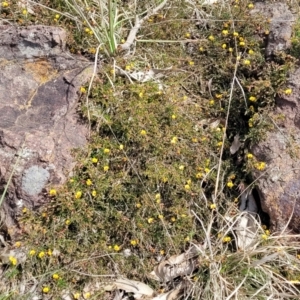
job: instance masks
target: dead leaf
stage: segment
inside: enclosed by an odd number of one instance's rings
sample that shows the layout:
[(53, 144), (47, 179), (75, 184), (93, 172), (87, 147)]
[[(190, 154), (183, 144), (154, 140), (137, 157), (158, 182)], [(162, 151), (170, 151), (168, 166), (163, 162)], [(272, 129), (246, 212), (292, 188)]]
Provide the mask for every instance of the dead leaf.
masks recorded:
[(136, 299), (140, 299), (144, 296), (153, 296), (154, 292), (152, 288), (151, 288), (147, 285), (141, 282), (124, 278), (119, 278), (121, 279), (117, 279), (110, 284), (105, 286), (104, 289), (107, 291), (112, 291), (117, 289), (122, 290), (123, 290), (128, 293), (134, 293), (134, 298)]
[(25, 250), (24, 250), (21, 248), (9, 250), (5, 248), (3, 249), (2, 250), (0, 256), (0, 261), (4, 264), (9, 264), (11, 263), (10, 258), (12, 257), (16, 259), (16, 265), (19, 265), (25, 263), (26, 259), (26, 255)]
[(240, 250), (245, 250), (253, 246), (257, 242), (259, 225), (258, 221), (256, 219), (256, 215), (257, 214), (246, 211), (245, 211), (239, 216), (235, 230), (237, 238), (237, 245)]
[(189, 250), (182, 254), (178, 255), (173, 255), (168, 259), (162, 262), (157, 266), (154, 269), (150, 274), (153, 279), (164, 282), (167, 282), (179, 276), (189, 275), (193, 273), (193, 272), (197, 266), (197, 260), (196, 258), (199, 254), (197, 247), (193, 246)]
[(238, 151), (242, 144), (239, 139), (239, 135), (237, 135), (239, 134), (235, 135), (234, 140), (230, 148), (230, 152), (232, 155), (236, 153)]

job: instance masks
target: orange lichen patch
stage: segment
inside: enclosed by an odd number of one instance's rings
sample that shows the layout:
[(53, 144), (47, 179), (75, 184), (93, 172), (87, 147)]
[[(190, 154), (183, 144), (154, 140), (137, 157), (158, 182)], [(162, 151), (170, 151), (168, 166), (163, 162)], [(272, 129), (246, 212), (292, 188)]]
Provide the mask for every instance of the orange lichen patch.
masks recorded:
[(57, 74), (57, 70), (54, 69), (48, 61), (42, 59), (32, 62), (28, 62), (24, 64), (24, 68), (27, 72), (31, 74), (36, 81), (40, 83), (44, 83), (50, 80)]

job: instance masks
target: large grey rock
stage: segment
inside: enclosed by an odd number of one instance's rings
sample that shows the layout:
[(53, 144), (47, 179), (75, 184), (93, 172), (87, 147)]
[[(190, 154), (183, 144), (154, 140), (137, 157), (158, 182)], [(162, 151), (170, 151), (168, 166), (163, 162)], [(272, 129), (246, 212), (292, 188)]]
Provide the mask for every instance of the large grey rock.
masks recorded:
[(254, 176), (257, 180), (262, 209), (269, 214), (271, 221), (271, 226), (274, 231), (281, 231), (286, 228), (300, 234), (300, 68), (290, 75), (289, 84), (294, 91), (290, 96), (284, 95), (277, 98), (275, 110), (270, 116), (274, 123), (274, 130), (267, 133), (266, 139), (253, 148), (253, 152), (258, 159), (267, 163), (267, 173), (263, 176), (258, 172), (254, 172)]
[[(267, 133), (266, 139), (254, 147), (253, 152), (259, 161), (265, 161), (267, 164), (267, 172), (262, 176), (261, 172), (253, 172), (254, 179), (257, 184), (262, 208), (270, 216), (271, 228), (274, 231), (281, 232), (286, 229), (300, 234), (300, 197), (298, 193), (300, 186), (300, 153), (299, 149), (300, 135), (300, 105), (299, 101), (300, 93), (300, 69), (290, 76), (290, 84), (293, 89), (293, 94), (290, 96), (281, 96), (277, 98), (277, 105), (270, 117), (274, 123), (274, 130)], [(278, 2), (273, 3), (255, 2), (255, 9), (250, 13), (255, 14), (259, 13), (270, 19), (270, 32), (266, 40), (266, 58), (279, 51), (287, 51), (291, 46), (291, 41), (293, 26), (296, 20), (296, 16), (291, 12), (287, 4)]]
[(296, 15), (293, 14), (286, 3), (282, 3), (278, 2), (272, 3), (259, 2), (255, 4), (255, 8), (250, 12), (253, 14), (261, 14), (270, 20), (270, 27), (269, 34), (266, 41), (266, 55), (269, 56), (278, 51), (285, 51), (291, 47), (291, 38), (292, 34), (293, 26), (296, 20)]
[(87, 128), (78, 118), (76, 111), (80, 86), (87, 82), (91, 74), (91, 63), (83, 58), (71, 55), (66, 49), (66, 32), (61, 28), (41, 26), (20, 27), (6, 26), (0, 26), (0, 163), (0, 179), (2, 190), (8, 179), (18, 154), (20, 159), (7, 194), (4, 206), (7, 218), (18, 212), (18, 208), (25, 206), (32, 208), (38, 206), (47, 201), (46, 187), (63, 183), (71, 170), (74, 163), (70, 150), (75, 147), (81, 147), (86, 144)]

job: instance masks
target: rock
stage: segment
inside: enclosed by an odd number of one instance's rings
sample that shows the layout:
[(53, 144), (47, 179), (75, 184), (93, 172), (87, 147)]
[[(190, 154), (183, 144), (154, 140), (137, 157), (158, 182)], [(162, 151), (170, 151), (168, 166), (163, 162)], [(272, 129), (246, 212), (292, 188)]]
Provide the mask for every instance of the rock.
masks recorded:
[(257, 181), (262, 209), (269, 214), (271, 223), (272, 230), (277, 231), (281, 231), (287, 228), (296, 233), (300, 233), (300, 97), (300, 68), (290, 75), (289, 84), (293, 91), (289, 96), (285, 95), (279, 96), (276, 100), (276, 107), (270, 117), (274, 124), (274, 130), (267, 133), (265, 140), (256, 145), (252, 151), (258, 160), (267, 162), (267, 170), (266, 174), (262, 176), (261, 172), (254, 172), (254, 177)]
[(250, 12), (253, 14), (257, 14), (259, 13), (270, 20), (270, 27), (269, 34), (266, 41), (266, 56), (269, 56), (278, 51), (285, 51), (291, 47), (291, 41), (292, 31), (293, 25), (296, 20), (296, 16), (291, 12), (287, 4), (278, 2), (274, 3), (269, 3), (259, 2), (255, 4), (255, 8)]
[(7, 193), (4, 208), (8, 224), (12, 225), (12, 217), (24, 206), (32, 208), (38, 207), (48, 199), (46, 187), (64, 183), (74, 164), (71, 152), (72, 148), (85, 146), (88, 131), (87, 126), (81, 122), (76, 113), (80, 86), (88, 81), (92, 72), (91, 63), (83, 58), (71, 55), (66, 49), (66, 32), (62, 29), (57, 27), (37, 26), (22, 27), (6, 26), (0, 26), (0, 135), (0, 188), (3, 190), (13, 169), (17, 156), (21, 156), (12, 179)]
[[(274, 130), (267, 133), (265, 140), (254, 147), (252, 151), (259, 161), (263, 161), (267, 163), (267, 170), (262, 177), (262, 172), (255, 171), (253, 174), (254, 179), (257, 184), (262, 208), (270, 217), (270, 223), (272, 231), (281, 232), (286, 229), (291, 230), (296, 233), (300, 233), (300, 201), (297, 191), (300, 187), (300, 173), (299, 150), (297, 144), (300, 138), (299, 126), (300, 124), (300, 112), (298, 118), (299, 102), (296, 95), (300, 95), (300, 86), (299, 84), (300, 68), (290, 77), (290, 83), (294, 91), (292, 96), (282, 96), (277, 98), (277, 107), (270, 117), (274, 123)], [(293, 25), (296, 20), (296, 16), (291, 12), (287, 4), (278, 2), (274, 3), (268, 3), (258, 2), (250, 13), (255, 14), (260, 13), (270, 19), (270, 31), (266, 41), (266, 57), (270, 58), (275, 52), (288, 50), (291, 46), (291, 41)], [(276, 120), (281, 120), (284, 118), (284, 122)]]

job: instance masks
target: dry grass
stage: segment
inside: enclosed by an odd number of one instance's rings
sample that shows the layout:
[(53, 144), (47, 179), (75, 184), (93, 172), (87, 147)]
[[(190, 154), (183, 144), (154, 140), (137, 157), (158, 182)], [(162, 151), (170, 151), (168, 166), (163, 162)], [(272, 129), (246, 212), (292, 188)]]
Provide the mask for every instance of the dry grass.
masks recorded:
[[(116, 291), (107, 292), (102, 288), (122, 277), (145, 283), (156, 292), (149, 299), (296, 299), (299, 292), (299, 246), (296, 237), (284, 232), (279, 235), (269, 232), (254, 214), (239, 211), (239, 200), (246, 195), (237, 189), (240, 182), (249, 181), (251, 171), (256, 168), (264, 172), (265, 165), (249, 155), (248, 148), (238, 150), (243, 162), (238, 166), (235, 157), (230, 154), (230, 147), (237, 133), (250, 144), (263, 137), (265, 130), (272, 127), (264, 118), (274, 103), (274, 95), (285, 87), (285, 76), (292, 63), (279, 54), (280, 59), (272, 63), (265, 61), (262, 40), (268, 25), (262, 16), (252, 16), (250, 2), (242, 0), (235, 6), (224, 0), (218, 4), (204, 7), (197, 1), (145, 2), (128, 1), (122, 6), (109, 1), (57, 1), (50, 4), (43, 0), (31, 9), (39, 11), (38, 15), (23, 14), (13, 1), (5, 8), (3, 18), (26, 24), (36, 23), (57, 24), (69, 30), (69, 48), (95, 60), (95, 73), (90, 83), (83, 87), (81, 115), (90, 125), (90, 144), (84, 149), (74, 151), (78, 162), (72, 178), (62, 187), (49, 190), (51, 202), (36, 212), (25, 211), (18, 221), (25, 234), (17, 241), (11, 241), (9, 246), (2, 249), (2, 281), (0, 299), (133, 299), (133, 291)], [(241, 244), (245, 217), (251, 224), (250, 246), (237, 248)], [(261, 84), (253, 91), (250, 87), (257, 82), (257, 73), (261, 74)], [(160, 269), (159, 277), (155, 280), (151, 271)], [(172, 268), (177, 276), (170, 276), (171, 261), (176, 262)], [(296, 10), (298, 4), (290, 2)], [(96, 68), (100, 61), (101, 71)]]

